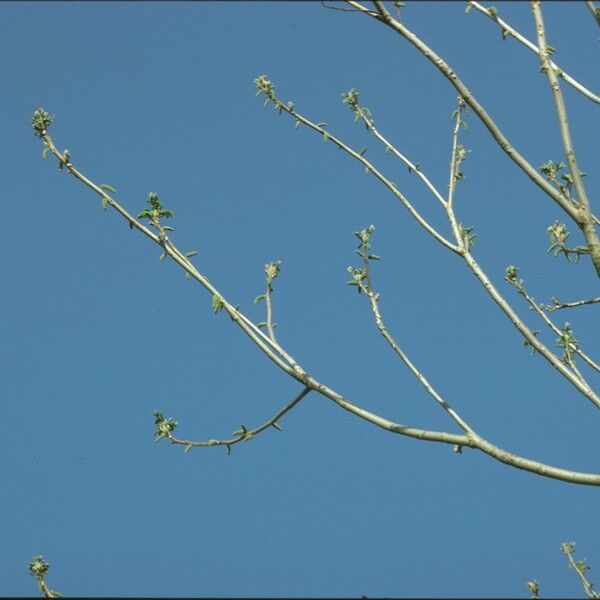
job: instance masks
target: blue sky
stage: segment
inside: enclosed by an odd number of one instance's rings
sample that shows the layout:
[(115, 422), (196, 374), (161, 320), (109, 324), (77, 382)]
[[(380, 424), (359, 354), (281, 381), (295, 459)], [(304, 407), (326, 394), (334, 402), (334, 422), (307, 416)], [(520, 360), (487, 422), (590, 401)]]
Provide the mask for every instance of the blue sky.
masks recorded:
[[(4, 277), (0, 344), (5, 423), (1, 439), (0, 595), (32, 595), (36, 590), (26, 564), (37, 553), (50, 562), (49, 584), (66, 595), (293, 596), (528, 596), (525, 581), (538, 579), (543, 596), (582, 594), (559, 549), (562, 541), (575, 540), (595, 573), (600, 567), (598, 491), (521, 473), (472, 450), (456, 456), (450, 448), (385, 433), (312, 393), (280, 422), (283, 432), (270, 430), (227, 454), (219, 447), (191, 451), (153, 441), (153, 410), (179, 420), (178, 435), (199, 439), (226, 437), (242, 423), (258, 426), (300, 390), (254, 347), (224, 314), (213, 315), (209, 296), (167, 261), (159, 262), (160, 250), (130, 228), (112, 211), (103, 212), (97, 196), (45, 159), (28, 123), (38, 105), (57, 116), (50, 132), (58, 147), (70, 149), (73, 163), (97, 183), (111, 184), (123, 205), (137, 215), (153, 191), (176, 213), (173, 238), (182, 250), (198, 250), (195, 265), (255, 322), (264, 320), (264, 307), (251, 302), (264, 289), (264, 263), (282, 260), (273, 298), (279, 340), (307, 371), (358, 404), (392, 420), (424, 428), (457, 431), (390, 351), (375, 329), (367, 300), (345, 285), (348, 265), (356, 263), (354, 231), (375, 223), (374, 250), (383, 257), (373, 272), (386, 324), (406, 352), (443, 395), (481, 434), (510, 451), (558, 466), (598, 473), (596, 410), (538, 357), (530, 357), (520, 338), (460, 260), (443, 249), (415, 225), (399, 203), (347, 156), (254, 98), (254, 77), (267, 73), (281, 98), (358, 149), (369, 146), (368, 154), (437, 227), (447, 233), (445, 216), (425, 189), (354, 123), (340, 93), (357, 87), (383, 133), (445, 190), (456, 93), (434, 68), (400, 37), (364, 16), (324, 9), (319, 3), (2, 3), (2, 24)], [(587, 259), (576, 265), (548, 256), (546, 227), (564, 215), (505, 157), (471, 113), (461, 142), (471, 150), (456, 202), (459, 219), (477, 230), (476, 258), (533, 329), (543, 329), (502, 279), (506, 265), (517, 264), (530, 292), (541, 301), (597, 296), (597, 280)], [(503, 43), (495, 25), (479, 14), (464, 15), (464, 3), (409, 3), (403, 21), (451, 64), (523, 155), (534, 165), (563, 158), (551, 97), (535, 56), (512, 40)], [(598, 29), (583, 3), (549, 3), (543, 8), (557, 63), (592, 89), (599, 90)], [(565, 88), (575, 143), (592, 200), (600, 188), (593, 168), (600, 131), (593, 104)], [(593, 306), (556, 316), (569, 322), (590, 355), (600, 320)], [(535, 33), (528, 3), (498, 4), (502, 16), (533, 40)]]

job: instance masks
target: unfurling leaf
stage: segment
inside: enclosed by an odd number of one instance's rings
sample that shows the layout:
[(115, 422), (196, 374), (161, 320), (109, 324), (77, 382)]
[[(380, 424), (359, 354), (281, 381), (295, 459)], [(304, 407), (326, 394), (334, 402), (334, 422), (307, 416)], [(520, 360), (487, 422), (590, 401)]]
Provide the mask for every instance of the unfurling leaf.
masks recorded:
[(223, 300), (219, 295), (215, 294), (214, 294), (212, 298), (212, 309), (215, 314), (216, 314), (222, 310), (223, 306)]

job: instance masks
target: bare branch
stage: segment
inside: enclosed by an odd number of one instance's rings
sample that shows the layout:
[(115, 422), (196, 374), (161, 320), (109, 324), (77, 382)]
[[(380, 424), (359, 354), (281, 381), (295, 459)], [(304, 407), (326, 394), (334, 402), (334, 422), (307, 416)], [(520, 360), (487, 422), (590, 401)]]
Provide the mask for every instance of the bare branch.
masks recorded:
[(600, 398), (590, 387), (586, 385), (552, 352), (542, 343), (526, 325), (510, 305), (500, 293), (480, 267), (470, 252), (465, 252), (463, 256), (469, 267), (494, 301), (509, 319), (514, 326), (524, 337), (531, 347), (535, 348), (552, 366), (598, 408), (600, 408)]
[(576, 159), (566, 108), (556, 73), (550, 64), (548, 46), (546, 42), (544, 23), (539, 0), (532, 0), (531, 5), (536, 25), (540, 60), (542, 71), (546, 73), (554, 98), (564, 150), (570, 173), (571, 180), (577, 193), (578, 210), (574, 220), (582, 231), (586, 240), (594, 267), (598, 276), (600, 277), (600, 240), (597, 234), (592, 216), (589, 202), (582, 179), (582, 175)]
[(46, 133), (42, 137), (43, 141), (60, 162), (74, 177), (78, 179), (100, 196), (107, 205), (112, 207), (127, 220), (131, 228), (137, 229), (159, 246), (194, 279), (204, 287), (212, 296), (220, 297), (222, 307), (232, 319), (263, 352), (285, 372), (300, 381), (304, 373), (293, 358), (267, 336), (253, 323), (235, 307), (225, 299), (221, 293), (211, 284), (207, 277), (200, 273), (187, 257), (177, 249), (166, 235), (163, 240), (140, 222), (106, 192), (75, 168), (56, 147), (50, 136)]
[[(421, 180), (443, 207), (446, 209), (446, 201), (422, 170), (421, 166), (417, 163), (414, 163), (401, 153), (389, 140), (385, 138), (375, 126), (374, 120), (365, 114), (365, 109), (357, 104), (351, 107), (376, 139), (384, 145), (386, 152), (390, 152), (406, 165), (410, 173), (415, 173)], [(348, 94), (352, 92), (357, 92), (352, 89)]]
[(180, 439), (169, 433), (166, 436), (172, 444), (183, 445), (188, 449), (196, 447), (226, 446), (228, 450), (232, 446), (241, 442), (249, 441), (253, 437), (265, 430), (271, 427), (278, 428), (277, 421), (284, 415), (297, 405), (312, 389), (306, 386), (298, 395), (281, 409), (270, 419), (261, 425), (251, 430), (245, 428), (232, 438), (228, 439), (212, 439), (204, 441), (197, 441)]
[[(562, 193), (545, 180), (529, 162), (514, 148), (500, 129), (451, 67), (419, 38), (389, 13), (380, 0), (373, 0), (379, 12), (376, 17), (365, 11), (361, 11), (383, 23), (398, 33), (418, 49), (427, 59), (433, 63), (448, 80), (458, 93), (471, 108), (486, 127), (494, 139), (512, 161), (541, 189), (549, 196), (573, 219), (577, 221), (577, 212), (575, 208)], [(348, 4), (357, 8), (361, 6), (353, 0), (347, 0)]]
[(600, 26), (600, 7), (594, 5), (594, 3), (590, 0), (586, 0), (586, 5), (592, 14), (597, 24)]
[(593, 589), (593, 584), (589, 582), (585, 574), (589, 568), (585, 560), (574, 561), (573, 554), (575, 547), (574, 541), (569, 543), (563, 543), (561, 546), (561, 551), (567, 556), (570, 567), (574, 569), (581, 581), (586, 596), (590, 599), (600, 599), (600, 594)]
[[(514, 285), (518, 293), (524, 297), (532, 309), (560, 339), (564, 332), (558, 328), (555, 323), (553, 323), (544, 310), (544, 306), (537, 303), (526, 290), (523, 279), (518, 279), (516, 277), (513, 279), (506, 277), (506, 280), (512, 285)], [(570, 344), (569, 351), (578, 355), (593, 369), (600, 372), (600, 366), (594, 361), (576, 345)], [(579, 375), (580, 380), (589, 386), (576, 368), (572, 360), (569, 364), (575, 373)]]
[(568, 303), (561, 303), (555, 296), (551, 300), (554, 306), (546, 306), (546, 311), (551, 312), (565, 308), (570, 308), (575, 307), (592, 304), (600, 302), (600, 297), (592, 298), (592, 299), (576, 301)]
[[(341, 395), (309, 375), (286, 353), (272, 340), (266, 336), (239, 311), (223, 298), (205, 276), (199, 273), (186, 256), (179, 251), (170, 240), (158, 236), (140, 223), (100, 187), (79, 172), (65, 155), (57, 150), (47, 131), (38, 129), (38, 134), (52, 153), (68, 171), (103, 198), (107, 206), (111, 206), (129, 222), (131, 227), (139, 230), (162, 248), (169, 256), (213, 295), (219, 295), (221, 306), (261, 350), (286, 373), (304, 385), (304, 390), (294, 400), (300, 401), (310, 390), (314, 390), (356, 416), (387, 431), (421, 440), (450, 444), (459, 449), (466, 447), (478, 449), (499, 461), (514, 467), (547, 477), (578, 484), (600, 486), (600, 474), (585, 473), (563, 469), (543, 464), (508, 452), (494, 445), (473, 433), (462, 435), (438, 431), (415, 428), (393, 422), (351, 403)], [(474, 263), (468, 252), (462, 256)], [(286, 411), (294, 407), (289, 404), (281, 410)]]
[(263, 89), (265, 81), (271, 84), (263, 74), (255, 82), (261, 93), (266, 93), (270, 101), (274, 102), (276, 110), (285, 112), (294, 118), (297, 122), (305, 125), (322, 136), (325, 141), (330, 141), (358, 161), (364, 165), (366, 173), (371, 173), (388, 188), (405, 207), (414, 219), (433, 237), (439, 242), (454, 253), (460, 254), (460, 250), (443, 236), (427, 222), (399, 190), (393, 181), (389, 180), (369, 161), (362, 155), (354, 150), (328, 131), (321, 124), (316, 124), (303, 116), (295, 110), (293, 103), (289, 102), (285, 104), (276, 96), (272, 87)]
[[(477, 2), (473, 0), (467, 0), (468, 4), (495, 22), (502, 31), (504, 36), (509, 34), (534, 53), (539, 55), (539, 48), (516, 30), (499, 16)], [(585, 96), (595, 103), (600, 104), (600, 97), (581, 84), (567, 73), (553, 61), (550, 61), (550, 65), (563, 80)]]
[(327, 4), (322, 0), (321, 1), (321, 5), (325, 8), (342, 12), (363, 12), (370, 13), (373, 11), (368, 11), (367, 9), (363, 7), (363, 10), (355, 9), (348, 9), (335, 6), (332, 6)]

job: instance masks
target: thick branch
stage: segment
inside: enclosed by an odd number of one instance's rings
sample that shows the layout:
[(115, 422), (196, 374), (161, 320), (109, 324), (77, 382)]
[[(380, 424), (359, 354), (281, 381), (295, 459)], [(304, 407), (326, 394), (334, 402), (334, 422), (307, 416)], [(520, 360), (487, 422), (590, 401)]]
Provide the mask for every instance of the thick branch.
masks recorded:
[(196, 441), (179, 439), (171, 434), (167, 434), (169, 441), (173, 444), (184, 445), (188, 448), (218, 446), (225, 446), (229, 448), (234, 445), (249, 440), (256, 435), (269, 428), (275, 426), (280, 418), (288, 412), (306, 396), (312, 390), (306, 386), (296, 397), (281, 409), (270, 419), (261, 425), (253, 429), (229, 439), (212, 439), (205, 441)]
[(383, 23), (401, 35), (421, 52), (429, 61), (433, 63), (448, 80), (458, 93), (472, 109), (486, 127), (494, 139), (511, 160), (541, 189), (548, 195), (573, 219), (577, 221), (577, 212), (574, 206), (561, 193), (542, 177), (532, 165), (513, 147), (500, 129), (449, 65), (420, 39), (387, 11), (381, 1), (373, 0), (378, 10), (378, 15), (374, 16), (372, 12), (367, 10), (359, 3), (352, 0), (347, 0), (348, 4), (360, 10), (365, 14)]

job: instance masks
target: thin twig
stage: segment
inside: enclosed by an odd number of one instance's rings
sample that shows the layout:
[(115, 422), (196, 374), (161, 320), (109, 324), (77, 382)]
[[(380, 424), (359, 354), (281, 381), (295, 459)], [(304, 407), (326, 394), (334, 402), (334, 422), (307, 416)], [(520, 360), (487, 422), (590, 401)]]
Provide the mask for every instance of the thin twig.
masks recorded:
[(80, 172), (71, 162), (67, 161), (64, 155), (56, 147), (51, 137), (46, 133), (42, 138), (51, 151), (70, 173), (100, 196), (110, 206), (125, 218), (131, 227), (140, 231), (160, 247), (193, 278), (197, 281), (213, 296), (220, 296), (223, 308), (257, 346), (274, 362), (287, 373), (302, 382), (302, 378), (305, 374), (299, 367), (296, 361), (278, 345), (269, 338), (237, 308), (227, 301), (223, 296), (210, 282), (206, 276), (202, 275), (185, 255), (176, 248), (170, 239), (165, 237), (165, 244), (160, 238), (126, 210), (106, 192)]
[(342, 12), (362, 12), (355, 9), (349, 9), (333, 6), (327, 4), (322, 0), (321, 5), (325, 8)]
[(454, 114), (455, 124), (453, 129), (449, 179), (448, 190), (448, 200), (445, 208), (457, 243), (460, 247), (465, 248), (465, 243), (459, 225), (454, 212), (454, 196), (457, 182), (459, 178), (459, 174), (460, 164), (465, 156), (458, 156), (458, 138), (461, 125), (463, 122), (462, 115), (466, 108), (463, 97), (458, 96), (458, 104)]
[(402, 350), (387, 329), (381, 316), (378, 303), (379, 299), (379, 294), (374, 293), (371, 288), (370, 283), (368, 285), (358, 284), (369, 300), (377, 329), (387, 342), (392, 349), (421, 384), (429, 395), (433, 398), (438, 405), (442, 407), (461, 429), (470, 435), (475, 435), (475, 431), (468, 425), (450, 404), (443, 399), (420, 371), (416, 367), (408, 357)]
[(398, 189), (394, 183), (386, 178), (379, 170), (374, 167), (372, 163), (359, 153), (355, 151), (335, 136), (303, 116), (290, 106), (285, 104), (274, 95), (273, 99), (277, 104), (277, 108), (282, 110), (304, 125), (317, 132), (364, 165), (366, 170), (371, 173), (387, 187), (400, 201), (405, 207), (414, 219), (434, 238), (454, 253), (460, 253), (459, 249), (443, 236), (425, 220), (402, 193)]
[[(560, 337), (562, 333), (560, 329), (550, 320), (543, 308), (531, 297), (523, 287), (523, 294), (530, 306), (544, 321), (552, 330), (557, 335)], [(598, 364), (579, 348), (572, 347), (571, 350), (581, 357), (590, 367), (599, 372), (600, 372), (600, 365)]]
[(580, 381), (578, 377), (571, 372), (568, 367), (535, 336), (531, 330), (522, 320), (494, 285), (481, 268), (474, 258), (471, 253), (466, 251), (463, 256), (469, 267), (494, 301), (515, 327), (525, 338), (531, 347), (533, 347), (539, 353), (564, 377), (598, 408), (600, 409), (600, 398), (591, 388)]
[(584, 300), (577, 301), (566, 303), (561, 303), (557, 298), (553, 297), (552, 300), (553, 306), (546, 306), (546, 310), (549, 312), (566, 308), (570, 308), (593, 304), (600, 302), (600, 297)]
[(357, 106), (357, 113), (369, 131), (384, 145), (386, 149), (394, 155), (406, 165), (411, 173), (415, 173), (421, 180), (445, 209), (446, 207), (446, 201), (422, 170), (419, 164), (414, 163), (405, 156), (391, 143), (386, 139), (374, 125), (374, 121), (367, 116), (362, 107)]
[(581, 581), (586, 596), (590, 599), (600, 599), (600, 594), (593, 589), (593, 584), (589, 582), (584, 573), (589, 569), (584, 559), (583, 561), (575, 561), (572, 556), (575, 544), (572, 542), (570, 543), (562, 543), (561, 548), (562, 552), (567, 556), (570, 567), (574, 569)]
[(271, 427), (277, 428), (277, 421), (288, 412), (296, 405), (312, 390), (306, 386), (298, 395), (281, 409), (270, 419), (261, 425), (251, 430), (247, 430), (229, 439), (212, 439), (205, 441), (196, 441), (180, 439), (169, 433), (167, 437), (172, 444), (184, 445), (189, 448), (199, 447), (222, 446), (230, 447), (241, 442), (248, 441), (254, 436)]
[(586, 0), (585, 4), (588, 8), (592, 14), (592, 15), (599, 27), (600, 25), (600, 7), (595, 6), (593, 2), (590, 0)]

